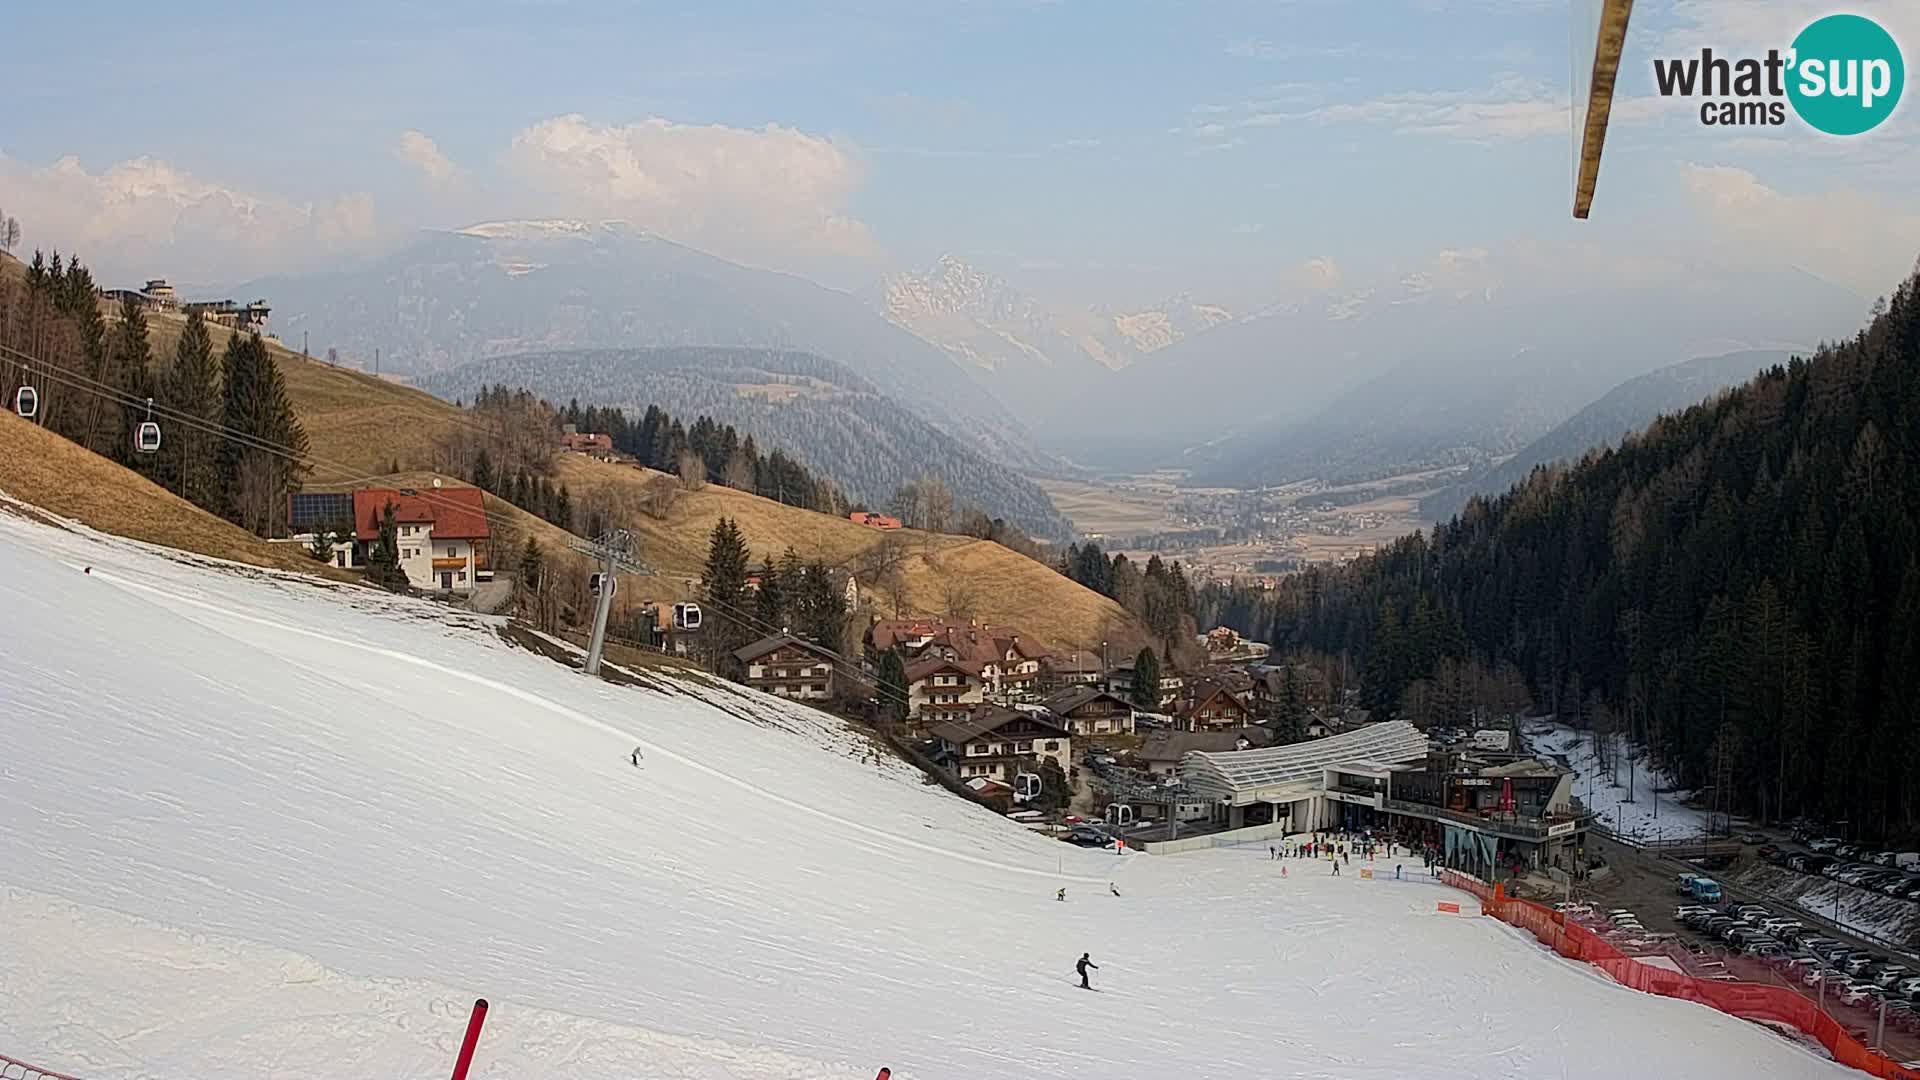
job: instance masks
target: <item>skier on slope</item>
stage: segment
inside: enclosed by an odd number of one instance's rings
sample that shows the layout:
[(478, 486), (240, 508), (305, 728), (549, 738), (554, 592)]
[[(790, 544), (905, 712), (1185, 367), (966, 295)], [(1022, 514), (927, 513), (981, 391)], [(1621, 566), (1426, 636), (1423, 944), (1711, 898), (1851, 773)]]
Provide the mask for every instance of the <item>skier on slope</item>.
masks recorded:
[(1119, 897), (1120, 895), (1115, 884), (1110, 881), (1110, 892), (1115, 897)]
[(634, 767), (640, 767), (643, 757), (640, 748), (636, 746), (631, 753), (630, 760)]
[(1090, 953), (1084, 953), (1076, 964), (1076, 970), (1080, 978), (1080, 986), (1084, 989), (1091, 989), (1087, 974), (1089, 969), (1098, 970), (1098, 966), (1090, 961)]
[(1057, 893), (1056, 898), (1057, 901), (1064, 901), (1066, 898), (1066, 890), (1064, 887), (1060, 887)]

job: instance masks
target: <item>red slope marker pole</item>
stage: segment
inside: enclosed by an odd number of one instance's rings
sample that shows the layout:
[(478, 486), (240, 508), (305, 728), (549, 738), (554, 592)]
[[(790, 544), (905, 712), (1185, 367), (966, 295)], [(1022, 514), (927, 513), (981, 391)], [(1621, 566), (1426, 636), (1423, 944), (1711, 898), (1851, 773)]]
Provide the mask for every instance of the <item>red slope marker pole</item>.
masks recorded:
[(473, 1058), (477, 1043), (488, 1009), (488, 1002), (483, 998), (475, 1001), (469, 1022), (452, 1076), (452, 1080), (465, 1080)]

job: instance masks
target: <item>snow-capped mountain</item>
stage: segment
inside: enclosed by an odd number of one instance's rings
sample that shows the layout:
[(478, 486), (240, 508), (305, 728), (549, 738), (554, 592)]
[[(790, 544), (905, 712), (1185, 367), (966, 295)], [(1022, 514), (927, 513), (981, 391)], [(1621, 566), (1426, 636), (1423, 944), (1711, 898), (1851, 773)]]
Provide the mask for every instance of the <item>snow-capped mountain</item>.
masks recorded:
[(1047, 467), (1028, 435), (980, 382), (971, 367), (879, 316), (862, 299), (800, 278), (736, 264), (617, 220), (540, 219), (484, 222), (449, 232), (424, 232), (402, 248), (366, 264), (330, 273), (294, 275), (242, 285), (240, 293), (273, 297), (280, 333), (303, 334), (369, 366), (377, 350), (387, 371), (426, 377), (479, 358), (562, 349), (718, 346), (804, 351), (829, 359), (992, 458), (1023, 467)]
[(1048, 304), (1027, 295), (1005, 281), (950, 255), (941, 257), (925, 274), (902, 273), (883, 283), (875, 302), (889, 320), (939, 347), (980, 373), (996, 395), (1030, 425), (1050, 421), (1068, 393), (1136, 362), (1145, 355), (1231, 318), (1225, 309), (1179, 297), (1150, 310), (1115, 312)]

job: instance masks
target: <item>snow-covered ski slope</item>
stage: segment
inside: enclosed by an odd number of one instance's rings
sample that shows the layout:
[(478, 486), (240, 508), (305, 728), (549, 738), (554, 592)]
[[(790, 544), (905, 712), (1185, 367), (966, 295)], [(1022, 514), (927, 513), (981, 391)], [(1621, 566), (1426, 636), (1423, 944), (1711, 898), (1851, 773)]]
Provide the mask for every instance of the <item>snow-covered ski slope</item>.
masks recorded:
[[(0, 1051), (95, 1080), (445, 1076), (472, 997), (494, 1004), (473, 1075), (489, 1079), (868, 1078), (883, 1064), (903, 1080), (1082, 1077), (1810, 1077), (1851, 1075), (1753, 1026), (1689, 1004), (1636, 994), (1559, 960), (1493, 920), (1430, 915), (1436, 899), (1460, 897), (1432, 884), (1335, 878), (1296, 860), (1285, 880), (1263, 849), (1127, 858), (1046, 841), (938, 790), (823, 715), (722, 686), (672, 693), (598, 683), (500, 640), (493, 624), (420, 602), (191, 563), (128, 542), (50, 528), (0, 511)], [(1091, 950), (1099, 995), (1077, 989), (1071, 968)]]

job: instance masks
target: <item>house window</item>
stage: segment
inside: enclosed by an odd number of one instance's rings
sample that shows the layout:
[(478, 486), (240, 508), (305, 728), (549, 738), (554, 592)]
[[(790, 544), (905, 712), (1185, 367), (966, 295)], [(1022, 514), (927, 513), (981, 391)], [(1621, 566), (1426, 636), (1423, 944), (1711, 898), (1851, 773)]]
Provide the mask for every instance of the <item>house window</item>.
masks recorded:
[(1058, 750), (1058, 740), (1050, 740), (1045, 742), (1044, 747), (1046, 751), (1052, 752)]
[(1032, 743), (1030, 742), (1021, 742), (1017, 744), (1016, 752), (1020, 753), (1030, 753), (1032, 750)]
[(968, 751), (969, 755), (976, 756), (985, 756), (988, 752), (988, 748), (987, 744), (981, 743), (969, 744)]

